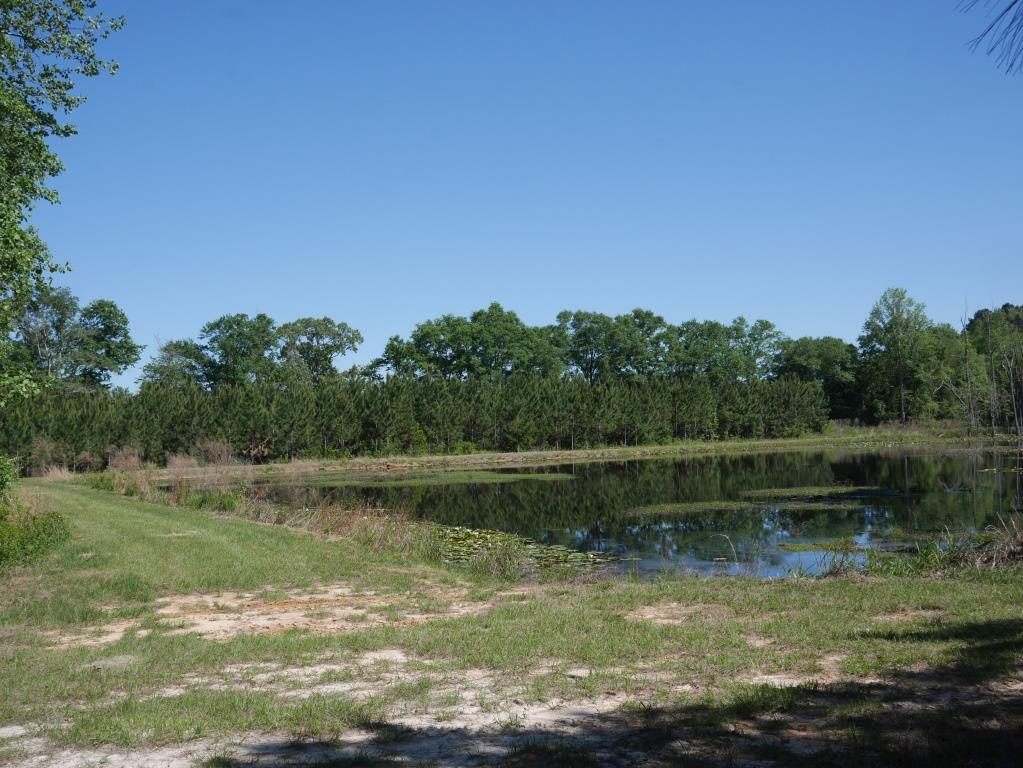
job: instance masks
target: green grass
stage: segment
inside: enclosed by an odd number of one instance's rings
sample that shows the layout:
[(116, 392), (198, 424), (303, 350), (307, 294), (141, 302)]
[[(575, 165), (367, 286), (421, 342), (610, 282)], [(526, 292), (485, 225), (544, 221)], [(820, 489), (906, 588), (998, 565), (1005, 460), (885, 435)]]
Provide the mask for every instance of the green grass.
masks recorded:
[[(393, 553), (381, 553), (352, 542), (334, 542), (291, 528), (260, 525), (185, 507), (172, 507), (129, 499), (72, 484), (58, 483), (31, 483), (54, 508), (62, 510), (72, 525), (73, 539), (24, 575), (38, 587), (31, 591), (5, 589), (7, 599), (0, 601), (0, 624), (28, 623), (49, 627), (94, 621), (105, 616), (137, 615), (159, 595), (230, 590), (258, 590), (267, 586), (300, 587), (341, 580), (351, 581), (363, 589), (410, 590), (416, 576), (385, 567), (395, 564)], [(455, 575), (443, 569), (428, 569), (432, 578), (454, 582)]]
[[(64, 513), (72, 526), (71, 539), (37, 561), (10, 571), (0, 585), (0, 726), (39, 722), (52, 738), (70, 745), (163, 743), (250, 731), (329, 739), (348, 728), (386, 719), (398, 706), (436, 713), (443, 720), (457, 704), (448, 689), (463, 683), (471, 669), (493, 676), (482, 695), (487, 706), (498, 709), (512, 700), (575, 700), (615, 693), (622, 701), (660, 707), (675, 706), (683, 683), (701, 691), (700, 718), (730, 722), (763, 710), (782, 715), (801, 703), (791, 693), (742, 681), (763, 674), (812, 675), (826, 673), (830, 656), (851, 679), (929, 667), (982, 677), (1005, 673), (1018, 665), (1023, 644), (1023, 579), (1018, 571), (964, 573), (943, 580), (915, 574), (771, 581), (666, 577), (646, 581), (589, 577), (553, 583), (516, 585), (479, 573), (433, 565), (410, 550), (343, 536), (330, 540), (278, 526), (261, 525), (188, 508), (162, 506), (69, 483), (32, 483), (47, 505)], [(351, 631), (323, 635), (297, 630), (213, 640), (193, 634), (174, 634), (155, 612), (163, 596), (200, 592), (247, 591), (278, 599), (289, 589), (339, 581), (385, 598), (395, 621), (359, 621)], [(228, 674), (232, 665), (310, 666), (328, 661), (338, 668), (320, 680), (371, 684), (387, 670), (359, 666), (361, 653), (398, 648), (410, 658), (405, 676), (358, 700), (341, 692), (288, 699), (281, 688), (253, 686), (259, 666)], [(135, 627), (109, 645), (54, 648), (51, 632), (72, 633), (115, 620), (131, 621)], [(453, 602), (489, 602), (491, 608), (415, 623), (400, 621), (406, 614)], [(672, 625), (636, 618), (653, 605), (669, 615), (674, 604), (692, 609)], [(181, 695), (156, 695), (167, 688), (185, 688)], [(303, 689), (313, 683), (295, 679), (290, 686)], [(581, 667), (587, 676), (565, 674)]]
[(339, 697), (314, 696), (294, 702), (283, 702), (271, 693), (235, 691), (195, 690), (184, 693), (170, 706), (158, 698), (141, 699), (132, 697), (113, 703), (91, 707), (74, 717), (67, 729), (59, 732), (60, 739), (69, 744), (88, 743), (106, 743), (133, 746), (146, 742), (164, 743), (185, 741), (203, 737), (212, 733), (281, 730), (297, 737), (335, 738), (346, 730), (378, 722), (383, 713), (382, 707), (374, 701), (355, 702)]

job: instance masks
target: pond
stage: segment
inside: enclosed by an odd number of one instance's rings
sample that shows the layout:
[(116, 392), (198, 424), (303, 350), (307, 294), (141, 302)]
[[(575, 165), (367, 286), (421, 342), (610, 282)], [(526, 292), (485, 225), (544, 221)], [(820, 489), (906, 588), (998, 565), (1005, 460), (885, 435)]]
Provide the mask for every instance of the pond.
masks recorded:
[(314, 506), (322, 502), (368, 503), (445, 524), (507, 531), (539, 542), (615, 555), (620, 568), (650, 574), (668, 570), (708, 574), (741, 574), (764, 578), (817, 573), (829, 566), (836, 548), (853, 550), (844, 556), (861, 559), (866, 548), (912, 548), (929, 535), (979, 532), (1020, 507), (1023, 481), (1016, 456), (993, 453), (785, 453), (576, 464), (519, 470), (482, 471), (359, 482), (329, 474), (302, 476), (301, 483), (269, 483), (263, 488), (274, 500), (292, 506)]

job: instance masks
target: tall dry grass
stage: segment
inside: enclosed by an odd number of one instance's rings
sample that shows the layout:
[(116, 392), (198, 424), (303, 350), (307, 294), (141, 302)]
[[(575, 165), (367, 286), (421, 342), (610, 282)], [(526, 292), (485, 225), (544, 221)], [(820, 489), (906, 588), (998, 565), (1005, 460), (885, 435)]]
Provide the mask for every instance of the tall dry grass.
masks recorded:
[(990, 543), (980, 549), (975, 562), (978, 567), (990, 568), (994, 569), (1011, 567), (1023, 563), (1023, 525), (1019, 514), (1014, 514), (1010, 517), (1001, 519), (1000, 525), (993, 529), (994, 537)]
[(198, 468), (199, 463), (195, 456), (188, 454), (169, 454), (166, 458), (166, 465), (167, 469), (173, 472), (182, 470)]
[(372, 551), (393, 550), (405, 556), (411, 555), (428, 535), (421, 525), (404, 514), (393, 512), (361, 501), (346, 506), (331, 502), (323, 504), (310, 511), (302, 527), (321, 535), (349, 540)]
[(128, 471), (139, 470), (142, 465), (140, 452), (138, 448), (130, 446), (112, 448), (108, 455), (108, 468), (120, 471)]
[(66, 481), (74, 478), (74, 473), (65, 466), (57, 465), (52, 465), (45, 470), (41, 476), (45, 481)]

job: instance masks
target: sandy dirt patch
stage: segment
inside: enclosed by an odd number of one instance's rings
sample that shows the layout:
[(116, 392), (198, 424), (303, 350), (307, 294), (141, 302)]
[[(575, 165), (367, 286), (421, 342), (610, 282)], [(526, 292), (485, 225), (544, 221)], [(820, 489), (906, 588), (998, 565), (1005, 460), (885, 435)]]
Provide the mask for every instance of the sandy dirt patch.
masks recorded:
[(626, 614), (626, 618), (633, 620), (641, 620), (663, 625), (677, 625), (692, 621), (712, 621), (725, 620), (734, 617), (734, 612), (727, 606), (716, 604), (696, 604), (658, 603), (653, 605), (643, 606)]
[[(842, 664), (847, 655), (835, 653), (824, 656), (817, 661), (818, 672), (804, 674), (792, 672), (786, 672), (764, 673), (755, 671), (741, 675), (738, 679), (743, 682), (758, 684), (764, 684), (782, 687), (800, 686), (812, 683), (818, 683), (829, 684), (851, 678), (842, 672)], [(869, 682), (861, 678), (859, 682)]]
[[(275, 633), (295, 629), (326, 634), (347, 632), (382, 624), (410, 625), (435, 619), (455, 617), (487, 611), (494, 603), (466, 600), (462, 591), (438, 586), (415, 594), (415, 599), (427, 599), (432, 608), (421, 610), (405, 597), (357, 590), (347, 584), (333, 584), (319, 589), (287, 591), (282, 598), (266, 600), (262, 593), (225, 592), (217, 594), (194, 594), (169, 596), (156, 601), (155, 616), (170, 634), (197, 634), (213, 640), (226, 640), (239, 635)], [(72, 633), (51, 632), (47, 634), (57, 647), (98, 646), (117, 642), (132, 630), (143, 636), (150, 630), (142, 629), (138, 620), (118, 620)]]
[(871, 617), (873, 621), (882, 622), (898, 622), (920, 620), (934, 620), (939, 618), (943, 615), (942, 611), (935, 609), (907, 609), (907, 610), (878, 614)]
[[(583, 749), (598, 765), (678, 765), (702, 758), (709, 765), (775, 765), (780, 755), (799, 763), (828, 748), (843, 721), (831, 705), (843, 702), (843, 687), (820, 689), (813, 695), (817, 700), (788, 713), (767, 712), (718, 726), (699, 719), (683, 725), (676, 722), (685, 712), (624, 707), (636, 698), (605, 693), (579, 701), (524, 702), (516, 699), (497, 705), (488, 702), (485, 696), (509, 682), (492, 671), (470, 669), (451, 674), (450, 681), (432, 690), (434, 697), (458, 693), (459, 704), (443, 719), (432, 712), (396, 711), (378, 729), (345, 731), (328, 740), (297, 739), (285, 734), (241, 734), (215, 739), (203, 738), (181, 744), (128, 750), (111, 747), (63, 748), (34, 734), (31, 728), (13, 727), (4, 734), (20, 751), (18, 765), (72, 768), (100, 765), (116, 768), (144, 765), (148, 768), (195, 768), (216, 757), (221, 765), (261, 768), (272, 766), (342, 765), (355, 758), (372, 765), (421, 764), (452, 766), (494, 765), (520, 747), (539, 744), (557, 744), (570, 753)], [(870, 695), (884, 709), (875, 716), (881, 722), (949, 706), (949, 696), (978, 705), (1000, 705), (1006, 714), (1018, 699), (1023, 682), (1018, 671), (977, 687), (952, 681), (939, 674), (933, 680), (947, 684), (903, 687), (895, 679), (854, 689), (854, 701)], [(392, 647), (347, 658), (292, 669), (268, 664), (236, 665), (224, 671), (270, 682), (275, 675), (303, 677), (348, 667), (368, 676), (382, 672), (378, 686), (395, 676), (407, 679), (429, 662)], [(820, 674), (803, 679), (821, 680), (841, 674), (842, 654), (832, 654), (819, 659)], [(1012, 726), (1012, 720), (1002, 724), (978, 711), (990, 736)], [(928, 733), (921, 724), (908, 720), (910, 736)], [(799, 678), (774, 676), (775, 684), (796, 684)], [(842, 747), (860, 751), (863, 745), (857, 742)], [(900, 725), (892, 739), (901, 738), (904, 730)], [(849, 759), (855, 762), (859, 754), (850, 750)], [(558, 666), (556, 659), (542, 667)]]
[[(540, 710), (518, 719), (515, 731), (502, 727), (467, 729), (459, 722), (420, 730), (396, 722), (386, 734), (352, 729), (329, 741), (295, 739), (285, 734), (244, 734), (225, 739), (199, 739), (188, 743), (138, 749), (98, 748), (48, 750), (44, 741), (31, 745), (18, 765), (51, 768), (90, 768), (101, 765), (107, 768), (195, 768), (217, 757), (220, 764), (250, 768), (281, 768), (285, 766), (325, 766), (355, 764), (364, 765), (433, 765), (454, 767), (487, 765), (501, 759), (517, 748), (549, 739), (600, 750), (611, 747), (615, 734), (602, 734), (594, 722), (603, 713), (588, 707), (575, 706)], [(635, 763), (626, 753), (600, 762), (607, 765), (626, 765)]]

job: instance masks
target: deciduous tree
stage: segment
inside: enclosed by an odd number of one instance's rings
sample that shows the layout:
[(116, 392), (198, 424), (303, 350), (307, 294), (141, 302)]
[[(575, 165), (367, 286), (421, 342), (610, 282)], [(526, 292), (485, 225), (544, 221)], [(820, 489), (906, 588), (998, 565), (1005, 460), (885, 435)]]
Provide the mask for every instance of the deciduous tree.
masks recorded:
[(108, 386), (112, 374), (120, 373), (138, 361), (143, 348), (132, 339), (126, 314), (112, 301), (101, 298), (80, 309), (79, 300), (66, 288), (55, 288), (43, 283), (36, 291), (16, 324), (15, 340), (17, 347), (33, 369), (43, 376), (75, 382), (89, 386)]
[(122, 18), (109, 19), (95, 12), (96, 0), (3, 0), (0, 4), (0, 408), (15, 392), (29, 392), (31, 378), (17, 372), (12, 365), (12, 347), (7, 337), (30, 298), (57, 266), (29, 219), (33, 207), (40, 201), (57, 202), (57, 195), (48, 182), (63, 169), (54, 147), (54, 139), (72, 136), (76, 129), (65, 117), (85, 100), (75, 90), (78, 79), (116, 70), (114, 63), (99, 58), (95, 46), (124, 23)]
[(292, 359), (300, 360), (315, 380), (337, 373), (333, 361), (338, 357), (356, 350), (364, 339), (360, 333), (343, 322), (338, 322), (328, 317), (315, 318), (305, 317), (282, 325), (278, 330), (281, 357), (285, 360)]
[(890, 288), (885, 291), (869, 313), (859, 340), (861, 353), (864, 363), (862, 385), (873, 398), (875, 415), (887, 415), (891, 408), (891, 393), (896, 394), (898, 419), (904, 424), (908, 419), (910, 402), (918, 385), (924, 359), (926, 333), (931, 324), (925, 312), (925, 307), (911, 298), (903, 288)]

